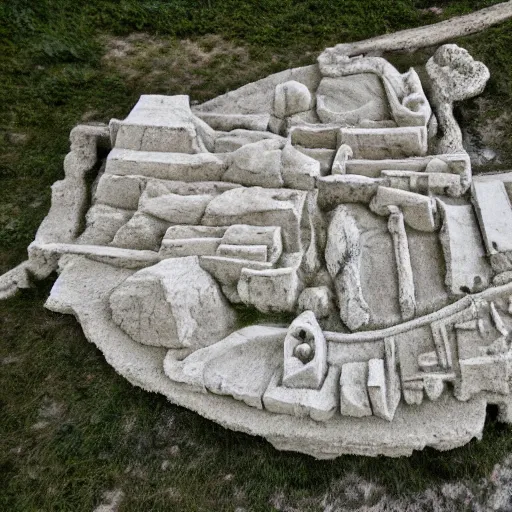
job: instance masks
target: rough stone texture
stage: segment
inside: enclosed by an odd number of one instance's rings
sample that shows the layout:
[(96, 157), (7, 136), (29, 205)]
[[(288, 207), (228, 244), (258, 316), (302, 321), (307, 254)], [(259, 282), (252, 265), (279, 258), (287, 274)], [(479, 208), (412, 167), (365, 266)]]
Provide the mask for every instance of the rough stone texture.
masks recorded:
[[(164, 349), (141, 345), (130, 338), (112, 322), (105, 306), (112, 290), (133, 273), (122, 269), (113, 270), (109, 266), (93, 262), (75, 261), (62, 272), (47, 304), (52, 310), (76, 314), (83, 327), (86, 336), (100, 348), (111, 365), (134, 385), (162, 393), (173, 402), (187, 407), (225, 426), (265, 437), (277, 448), (312, 454), (318, 458), (332, 458), (344, 453), (354, 453), (362, 455), (405, 455), (429, 445), (445, 450), (459, 446), (480, 435), (484, 424), (486, 400), (482, 397), (464, 403), (445, 395), (436, 402), (425, 402), (421, 408), (413, 408), (399, 404), (393, 422), (371, 422), (338, 416), (320, 424), (304, 418), (298, 423), (292, 415), (277, 414), (248, 407), (240, 402), (219, 396), (195, 392), (193, 387), (188, 388), (169, 379), (163, 371)], [(458, 422), (445, 420), (457, 416)]]
[(463, 100), (481, 94), (490, 76), (489, 69), (482, 63), (474, 60), (466, 50), (453, 44), (447, 44), (439, 48), (426, 64), (426, 70), (433, 85), (433, 103), (435, 107), (438, 121), (443, 131), (443, 136), (438, 144), (438, 153), (454, 153), (463, 151), (462, 133), (453, 115), (453, 102)]
[(420, 231), (431, 232), (436, 230), (437, 224), (435, 215), (437, 210), (435, 201), (430, 197), (398, 189), (394, 189), (387, 187), (379, 186), (375, 195), (370, 204), (370, 209), (379, 215), (389, 215), (389, 206), (395, 206), (400, 207), (403, 213), (405, 222), (411, 227)]
[(94, 197), (95, 202), (127, 210), (137, 210), (139, 199), (142, 193), (145, 184), (144, 180), (137, 176), (120, 176), (107, 174), (103, 174), (100, 179), (95, 190)]
[(142, 212), (136, 212), (127, 223), (120, 228), (116, 233), (110, 245), (115, 247), (134, 248), (140, 250), (158, 250), (169, 223), (167, 222)]
[(497, 181), (475, 182), (472, 189), (472, 198), (480, 224), (486, 248), (488, 254), (504, 253), (512, 251), (512, 206), (505, 189), (503, 182), (496, 180)]
[(332, 48), (326, 49), (319, 58), (320, 66), (330, 63), (337, 57), (360, 55), (372, 51), (412, 50), (418, 48), (440, 44), (448, 40), (478, 32), (512, 17), (512, 5), (508, 2), (505, 2), (462, 16), (444, 21), (431, 25), (405, 30), (368, 39), (360, 42), (339, 44)]
[(240, 279), (237, 286), (237, 292), (242, 302), (247, 305), (253, 306), (260, 311), (264, 313), (283, 312), (291, 312), (295, 311), (295, 307), (300, 293), (302, 289), (302, 283), (297, 273), (297, 268), (292, 266), (275, 269), (253, 269), (245, 267), (241, 270)]
[(281, 164), (281, 174), (285, 186), (290, 188), (306, 190), (312, 190), (315, 188), (316, 178), (320, 176), (320, 163), (316, 160), (302, 153), (296, 149), (291, 144), (287, 144), (282, 151)]
[(346, 77), (331, 78), (327, 77), (323, 78), (317, 90), (317, 112), (322, 122), (327, 123), (335, 122), (351, 126), (358, 126), (363, 120), (380, 121), (391, 119), (386, 95), (380, 77), (370, 73), (363, 73)]
[(230, 190), (212, 200), (206, 209), (202, 222), (205, 226), (220, 226), (234, 224), (245, 224), (263, 226), (280, 226), (282, 230), (283, 246), (288, 252), (295, 252), (301, 250), (300, 235), (300, 224), (306, 195), (304, 192), (254, 187)]
[(111, 122), (111, 136), (114, 141), (113, 145), (117, 148), (142, 151), (193, 153), (199, 153), (206, 150), (207, 136), (201, 137), (201, 132), (209, 132), (209, 127), (205, 128), (203, 124), (196, 121), (190, 109), (188, 96), (183, 95), (179, 96), (142, 95), (138, 102), (125, 120)]
[(275, 89), (273, 108), (272, 112), (274, 116), (283, 119), (292, 115), (309, 110), (311, 106), (311, 94), (307, 86), (299, 82), (293, 80), (280, 84), (278, 84)]
[[(225, 231), (221, 240), (222, 244), (237, 246), (261, 246), (265, 246), (267, 257), (265, 260), (275, 264), (282, 254), (282, 241), (281, 228), (277, 226), (255, 226), (234, 224), (228, 227)], [(215, 228), (203, 228), (206, 229), (217, 229)]]
[(427, 136), (425, 127), (416, 127), (387, 128), (340, 128), (340, 143), (348, 145), (352, 150), (355, 158), (361, 158), (373, 160), (392, 158), (401, 158), (407, 156), (422, 156), (427, 154)]
[(331, 367), (324, 381), (323, 385), (319, 390), (315, 389), (295, 389), (279, 385), (281, 378), (281, 370), (278, 370), (274, 375), (263, 397), (263, 402), (266, 410), (279, 414), (286, 414), (300, 418), (305, 417), (309, 417), (313, 420), (319, 422), (323, 422), (327, 421), (333, 417), (336, 411), (337, 385), (339, 370), (335, 367)]
[[(512, 422), (510, 385), (512, 314), (512, 211), (506, 178), (472, 180), (470, 157), (458, 146), (458, 129), (451, 112), (452, 104), (481, 91), (488, 77), (486, 68), (453, 44), (439, 48), (427, 67), (440, 130), (415, 69), (401, 73), (383, 58), (370, 55), (354, 58), (333, 48), (321, 55), (318, 65), (286, 71), (227, 94), (190, 110), (187, 97), (144, 96), (124, 121), (112, 120), (109, 126), (79, 127), (71, 133), (71, 151), (64, 161), (65, 178), (54, 191), (51, 211), (28, 250), (29, 260), (0, 278), (1, 299), (56, 270), (60, 273), (46, 306), (52, 310), (76, 315), (88, 337), (104, 352), (109, 363), (132, 383), (157, 392), (228, 427), (264, 437), (278, 447), (329, 459), (343, 453), (401, 455), (429, 446), (447, 450), (481, 436), (487, 403), (496, 404), (502, 421)], [(251, 316), (244, 308), (257, 309), (262, 323), (281, 321), (283, 326), (255, 325), (236, 331), (236, 326)], [(114, 146), (104, 165), (97, 161), (97, 145), (106, 146), (109, 138)], [(406, 36), (386, 36), (385, 41), (415, 40), (416, 30)], [(499, 19), (504, 9), (485, 10), (489, 19)], [(91, 173), (99, 171), (91, 188)], [(426, 154), (436, 146), (440, 154)]]
[(350, 174), (346, 175), (337, 174), (335, 175), (322, 177), (317, 180), (317, 184), (319, 193), (319, 203), (322, 208), (327, 209), (331, 208), (339, 204), (357, 202), (369, 204), (372, 199), (375, 195), (380, 184), (384, 184), (384, 180)]
[(134, 340), (147, 345), (171, 348), (195, 348), (213, 344), (228, 335), (234, 324), (234, 314), (220, 292), (219, 288), (208, 273), (201, 269), (195, 256), (163, 261), (130, 277), (127, 281), (114, 290), (109, 300), (113, 320)]
[(390, 214), (388, 222), (388, 229), (392, 236), (394, 248), (396, 266), (398, 274), (398, 298), (400, 306), (402, 318), (404, 320), (409, 320), (415, 316), (416, 310), (415, 288), (413, 278), (413, 271), (411, 261), (407, 236), (404, 223), (404, 217), (398, 206), (389, 207)]
[[(220, 355), (205, 365), (204, 376), (205, 387), (208, 391), (221, 395), (228, 395), (247, 404), (252, 407), (263, 409), (262, 398), (279, 363), (279, 355), (281, 351), (282, 340), (279, 334), (271, 339), (265, 339), (259, 342), (252, 342)], [(257, 361), (261, 364), (255, 365), (253, 362)]]
[(327, 374), (327, 348), (324, 335), (312, 311), (305, 311), (296, 318), (290, 326), (284, 342), (282, 386), (289, 388), (308, 389), (320, 389)]
[(452, 294), (459, 295), (472, 291), (478, 291), (489, 286), (492, 273), (489, 264), (485, 258), (485, 252), (482, 239), (472, 207), (468, 205), (453, 205), (440, 201), (439, 202), (443, 217), (443, 224), (440, 234), (446, 265), (446, 284)]
[[(234, 91), (232, 91), (206, 102), (195, 108), (195, 113), (205, 119), (205, 113), (221, 113), (225, 115), (243, 115), (248, 116), (261, 114), (270, 112), (273, 104), (275, 91), (277, 85), (293, 80), (305, 85), (312, 92), (316, 90), (321, 78), (317, 65), (311, 65), (303, 67), (286, 70), (269, 76), (253, 83), (245, 85)], [(264, 125), (263, 130), (267, 130), (267, 124)]]
[(178, 180), (187, 182), (198, 181), (220, 181), (227, 167), (224, 161), (217, 156), (207, 153), (193, 154), (138, 151), (114, 148), (108, 155), (105, 173), (122, 176), (129, 175), (137, 175), (168, 180)]
[(299, 311), (304, 311), (308, 310), (312, 311), (317, 318), (322, 318), (326, 317), (330, 314), (332, 307), (332, 302), (333, 300), (332, 293), (327, 286), (318, 286), (304, 289), (298, 299), (298, 305)]
[(372, 416), (372, 412), (367, 388), (368, 376), (368, 362), (350, 362), (344, 364), (341, 371), (340, 384), (340, 411), (342, 415), (356, 417)]
[(233, 152), (248, 144), (259, 142), (262, 140), (281, 140), (285, 144), (285, 139), (275, 134), (264, 131), (259, 131), (240, 129), (236, 129), (218, 136), (215, 140), (215, 152), (220, 153)]
[(339, 305), (341, 319), (350, 330), (358, 329), (368, 323), (370, 318), (368, 305), (363, 297), (360, 280), (360, 260), (361, 256), (360, 241), (360, 233), (353, 218), (344, 206), (339, 206), (335, 211), (329, 227), (325, 257), (328, 271), (334, 281)]
[(261, 141), (245, 145), (233, 153), (230, 166), (223, 176), (223, 179), (230, 182), (239, 183), (246, 186), (262, 186), (268, 188), (277, 188), (283, 186), (283, 180), (281, 176), (281, 153), (280, 148), (283, 144), (281, 140), (270, 139), (266, 139)]
[(139, 204), (139, 208), (142, 213), (153, 216), (164, 221), (177, 225), (184, 224), (196, 225), (200, 222), (207, 206), (214, 197), (207, 195), (197, 195), (183, 196), (175, 194), (166, 194), (155, 197), (146, 197), (141, 200)]
[(93, 244), (102, 245), (110, 243), (119, 229), (128, 222), (133, 215), (133, 211), (112, 207), (99, 203), (90, 208), (86, 215), (86, 227), (84, 231), (77, 239), (77, 242), (81, 244)]
[[(97, 148), (100, 141), (108, 138), (108, 130), (106, 126), (80, 125), (72, 130), (70, 136), (71, 148), (64, 161), (64, 168), (65, 178), (54, 183), (52, 187), (52, 205), (48, 214), (41, 224), (35, 236), (35, 241), (39, 243), (66, 243), (74, 241), (79, 234), (83, 224), (83, 218), (88, 204), (86, 175), (92, 171), (97, 162)], [(51, 262), (33, 259), (29, 264), (30, 272), (39, 279), (47, 277), (56, 268)]]

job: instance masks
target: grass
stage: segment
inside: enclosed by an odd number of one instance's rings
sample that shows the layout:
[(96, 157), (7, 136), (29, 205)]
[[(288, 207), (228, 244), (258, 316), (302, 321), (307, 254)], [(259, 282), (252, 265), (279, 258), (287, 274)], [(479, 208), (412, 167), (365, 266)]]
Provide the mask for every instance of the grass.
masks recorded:
[[(104, 491), (120, 489), (125, 493), (120, 511), (161, 510), (325, 510), (325, 496), (334, 496), (347, 506), (372, 503), (384, 492), (395, 496), (410, 495), (441, 483), (462, 480), (475, 483), (489, 476), (494, 465), (512, 451), (511, 429), (489, 419), (483, 440), (446, 454), (428, 450), (405, 459), (342, 457), (332, 462), (318, 462), (306, 456), (277, 452), (265, 441), (227, 430), (159, 397), (132, 387), (106, 364), (100, 352), (87, 342), (74, 318), (51, 313), (42, 307), (51, 285), (51, 280), (0, 304), (0, 407), (0, 509), (9, 511), (90, 510), (102, 503)], [(116, 1), (96, 0), (80, 3), (63, 0), (10, 0), (0, 6), (0, 274), (26, 258), (25, 250), (50, 205), (50, 185), (63, 176), (62, 161), (68, 149), (68, 131), (79, 122), (124, 117), (141, 93), (190, 94), (193, 101), (203, 101), (248, 82), (289, 67), (313, 63), (318, 52), (326, 46), (432, 22), (497, 3), (488, 1), (418, 2), (399, 0), (344, 1), (310, 0), (299, 2), (290, 0)], [(487, 145), (486, 134), (477, 126), (504, 123), (496, 143), (505, 164), (512, 162), (512, 124), (502, 117), (512, 112), (512, 22), (459, 42), (490, 67), (492, 78), (482, 98), (469, 102), (459, 113), (467, 127)], [(422, 63), (429, 52), (390, 55), (399, 68)], [(354, 487), (351, 474), (376, 486), (370, 497), (343, 492)], [(422, 10), (434, 5), (445, 9), (441, 15)]]

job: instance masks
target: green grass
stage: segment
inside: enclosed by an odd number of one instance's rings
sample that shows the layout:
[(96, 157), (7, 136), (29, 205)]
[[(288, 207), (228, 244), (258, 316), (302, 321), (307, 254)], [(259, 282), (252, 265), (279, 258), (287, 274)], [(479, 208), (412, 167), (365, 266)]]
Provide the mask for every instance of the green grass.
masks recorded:
[[(119, 488), (126, 492), (121, 511), (160, 510), (271, 510), (277, 495), (284, 495), (288, 504), (303, 510), (321, 510), (321, 497), (336, 490), (338, 482), (352, 473), (380, 485), (393, 495), (410, 494), (441, 482), (488, 477), (492, 467), (512, 451), (511, 430), (490, 420), (482, 441), (445, 454), (430, 449), (406, 459), (342, 457), (332, 462), (320, 462), (302, 455), (276, 452), (266, 441), (226, 430), (157, 396), (132, 387), (106, 364), (100, 352), (87, 342), (74, 318), (55, 314), (42, 309), (52, 283), (46, 282), (0, 304), (0, 405), (0, 509), (8, 511), (91, 510), (100, 503), (103, 491)], [(369, 1), (283, 0), (124, 1), (12, 0), (0, 4), (0, 274), (26, 258), (25, 250), (49, 207), (51, 183), (63, 177), (62, 164), (71, 127), (84, 120), (108, 121), (112, 117), (124, 117), (141, 93), (191, 94), (192, 100), (203, 101), (248, 82), (289, 67), (312, 63), (323, 47), (435, 21), (497, 3), (481, 1), (419, 2), (400, 0)], [(466, 111), (468, 130), (512, 110), (512, 22), (459, 42), (490, 67), (492, 76), (482, 100), (467, 102)], [(389, 56), (400, 68), (423, 62), (429, 51)], [(512, 122), (505, 127), (501, 148), (506, 162), (512, 162)], [(419, 11), (432, 4), (445, 8), (442, 17)], [(253, 313), (246, 312), (242, 322), (252, 322)], [(116, 43), (127, 50), (116, 57)]]

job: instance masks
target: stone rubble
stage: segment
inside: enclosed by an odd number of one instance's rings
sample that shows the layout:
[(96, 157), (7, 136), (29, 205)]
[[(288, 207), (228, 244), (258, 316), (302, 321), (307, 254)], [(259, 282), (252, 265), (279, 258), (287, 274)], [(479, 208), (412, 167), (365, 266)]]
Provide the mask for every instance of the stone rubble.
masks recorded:
[[(71, 133), (71, 150), (64, 162), (65, 178), (54, 185), (50, 212), (40, 227), (25, 262), (0, 278), (0, 298), (5, 298), (56, 270), (60, 273), (45, 307), (77, 316), (87, 337), (101, 349), (110, 364), (133, 384), (154, 391), (225, 426), (267, 438), (275, 447), (329, 459), (344, 454), (401, 456), (429, 446), (445, 451), (482, 436), (487, 404), (497, 404), (502, 420), (512, 424), (512, 211), (508, 173), (473, 180), (470, 161), (461, 144), (461, 131), (452, 113), (453, 104), (481, 93), (489, 77), (488, 69), (455, 44), (440, 46), (426, 65), (432, 91), (432, 105), (414, 68), (402, 74), (381, 57), (359, 55), (357, 43), (325, 50), (315, 65), (278, 73), (191, 109), (188, 96), (143, 95), (125, 120), (112, 119), (109, 125), (77, 126)], [(424, 29), (416, 29), (407, 35), (386, 36), (375, 42), (389, 48), (413, 39)], [(484, 24), (498, 21), (507, 7), (490, 7)], [(470, 15), (452, 26), (455, 33), (482, 20)], [(112, 145), (104, 162), (98, 162), (98, 146)], [(445, 25), (438, 24), (437, 40), (446, 39)], [(99, 169), (91, 191), (85, 178)]]

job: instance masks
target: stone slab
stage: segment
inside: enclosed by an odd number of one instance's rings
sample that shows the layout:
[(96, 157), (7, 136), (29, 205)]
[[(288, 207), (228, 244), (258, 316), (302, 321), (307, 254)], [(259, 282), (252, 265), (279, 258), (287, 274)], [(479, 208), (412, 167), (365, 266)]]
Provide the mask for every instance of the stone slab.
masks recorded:
[(473, 209), (470, 205), (452, 205), (439, 201), (443, 219), (443, 226), (440, 234), (447, 271), (446, 276), (446, 284), (452, 294), (459, 295), (488, 287), (492, 277), (492, 270), (486, 258), (482, 239)]
[(487, 251), (490, 255), (503, 252), (512, 251), (512, 207), (503, 182), (498, 180), (493, 181), (474, 181), (472, 187), (472, 198), (477, 214)]

